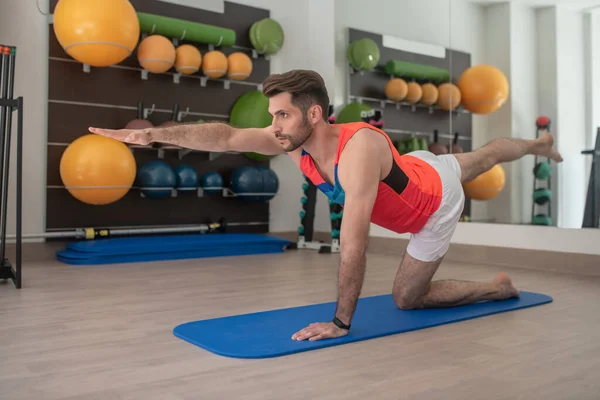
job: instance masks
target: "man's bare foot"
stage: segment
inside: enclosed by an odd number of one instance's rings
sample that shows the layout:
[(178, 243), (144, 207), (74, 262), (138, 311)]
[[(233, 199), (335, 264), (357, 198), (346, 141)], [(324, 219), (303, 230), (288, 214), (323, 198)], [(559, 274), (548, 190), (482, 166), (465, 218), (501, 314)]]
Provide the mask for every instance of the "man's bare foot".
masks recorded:
[(506, 273), (500, 272), (496, 277), (493, 282), (495, 284), (499, 287), (503, 298), (507, 299), (513, 297), (519, 297), (520, 293), (513, 285), (511, 280)]
[(547, 157), (554, 161), (558, 163), (563, 161), (562, 157), (559, 153), (554, 147), (554, 139), (552, 135), (548, 133), (543, 133), (539, 138), (535, 139), (539, 146), (536, 146), (536, 154), (542, 156)]

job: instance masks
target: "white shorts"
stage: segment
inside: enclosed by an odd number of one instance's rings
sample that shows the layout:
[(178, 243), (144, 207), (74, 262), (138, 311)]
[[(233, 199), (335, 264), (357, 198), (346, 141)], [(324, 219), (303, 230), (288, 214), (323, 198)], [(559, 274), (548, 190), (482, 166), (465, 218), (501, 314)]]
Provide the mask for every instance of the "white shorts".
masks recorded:
[(432, 215), (422, 229), (415, 234), (411, 235), (407, 251), (411, 256), (421, 261), (428, 262), (437, 260), (444, 256), (450, 245), (451, 239), (464, 208), (465, 197), (461, 182), (461, 169), (457, 160), (452, 154), (436, 155), (428, 151), (417, 151), (408, 153), (427, 162), (439, 173), (443, 189), (441, 203), (438, 209)]

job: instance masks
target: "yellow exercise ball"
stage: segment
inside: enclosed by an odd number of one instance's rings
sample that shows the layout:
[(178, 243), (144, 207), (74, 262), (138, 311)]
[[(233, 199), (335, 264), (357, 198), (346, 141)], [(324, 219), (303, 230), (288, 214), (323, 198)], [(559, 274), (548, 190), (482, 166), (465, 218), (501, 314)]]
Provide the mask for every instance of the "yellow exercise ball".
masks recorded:
[(214, 50), (206, 53), (202, 61), (202, 67), (203, 73), (207, 76), (215, 79), (220, 78), (226, 74), (228, 69), (228, 60), (224, 53), (218, 50)]
[(185, 44), (177, 47), (176, 51), (175, 68), (178, 73), (185, 74), (192, 74), (198, 71), (201, 67), (202, 57), (201, 53), (194, 45)]
[(385, 95), (389, 100), (397, 102), (404, 100), (408, 93), (408, 87), (407, 82), (400, 78), (391, 78), (387, 83), (385, 89)]
[(139, 64), (148, 71), (154, 73), (164, 73), (174, 66), (176, 57), (176, 50), (171, 40), (161, 35), (151, 35), (142, 40), (138, 47), (137, 54)]
[(95, 67), (105, 67), (120, 63), (132, 54), (138, 42), (140, 33), (140, 26), (136, 11), (128, 0), (60, 0), (56, 5), (53, 16), (53, 29), (59, 43), (68, 55), (80, 62)]
[(117, 140), (94, 134), (86, 134), (73, 141), (66, 149), (60, 160), (60, 174), (62, 182), (72, 196), (84, 203), (92, 205), (104, 205), (116, 202), (126, 195), (135, 181), (136, 173), (136, 161), (130, 149), (123, 143)]
[(227, 74), (229, 79), (236, 80), (244, 80), (248, 78), (251, 74), (253, 69), (253, 64), (251, 58), (247, 54), (240, 52), (235, 52), (230, 54), (227, 58), (228, 67)]
[(421, 103), (425, 105), (431, 105), (435, 104), (438, 100), (439, 94), (438, 88), (434, 84), (430, 83), (426, 83), (421, 86), (422, 92)]
[(455, 85), (451, 83), (443, 83), (438, 88), (438, 97), (437, 104), (442, 110), (448, 111), (456, 109), (459, 105), (461, 101), (461, 92), (459, 88)]
[(406, 103), (414, 104), (418, 103), (421, 99), (423, 93), (421, 87), (418, 83), (414, 82), (410, 82), (407, 84), (408, 90), (408, 92), (405, 98)]
[(471, 67), (464, 71), (461, 75), (457, 83), (462, 95), (461, 103), (464, 108), (474, 113), (481, 114), (489, 114), (494, 112), (500, 108), (507, 101), (509, 94), (509, 82), (505, 75), (497, 68), (491, 65), (484, 64)]
[(505, 185), (505, 170), (498, 164), (488, 171), (481, 174), (472, 180), (463, 184), (463, 189), (467, 197), (476, 200), (489, 200), (497, 196), (501, 192)]

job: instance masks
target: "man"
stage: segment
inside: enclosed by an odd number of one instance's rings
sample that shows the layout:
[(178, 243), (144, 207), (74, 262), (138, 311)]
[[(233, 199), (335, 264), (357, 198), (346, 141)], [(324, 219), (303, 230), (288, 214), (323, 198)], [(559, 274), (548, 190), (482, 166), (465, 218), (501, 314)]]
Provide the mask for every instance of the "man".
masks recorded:
[(517, 160), (529, 154), (549, 157), (558, 163), (563, 160), (554, 148), (552, 135), (547, 134), (535, 140), (508, 138), (497, 139), (472, 152), (438, 156), (426, 151), (420, 151), (400, 156), (389, 138), (383, 131), (361, 122), (337, 125), (328, 124), (327, 114), (329, 99), (322, 77), (314, 71), (293, 70), (283, 74), (273, 74), (264, 81), (263, 92), (270, 99), (269, 111), (273, 116), (272, 125), (263, 129), (236, 129), (224, 123), (208, 123), (149, 128), (140, 130), (113, 130), (90, 128), (91, 132), (134, 144), (166, 143), (192, 149), (217, 152), (234, 151), (275, 155), (285, 153), (298, 165), (302, 172), (330, 198), (344, 206), (344, 216), (342, 223), (337, 306), (333, 321), (314, 323), (294, 334), (293, 340), (317, 340), (343, 336), (348, 333), (363, 283), (370, 222), (399, 233), (410, 232), (412, 236), (393, 283), (393, 296), (399, 309), (416, 309), (430, 307), (450, 307), (486, 300), (500, 300), (519, 296), (509, 277), (501, 272), (492, 282), (470, 282), (451, 280), (431, 281), (446, 252), (463, 209), (464, 197), (461, 183), (471, 180), (497, 164)]

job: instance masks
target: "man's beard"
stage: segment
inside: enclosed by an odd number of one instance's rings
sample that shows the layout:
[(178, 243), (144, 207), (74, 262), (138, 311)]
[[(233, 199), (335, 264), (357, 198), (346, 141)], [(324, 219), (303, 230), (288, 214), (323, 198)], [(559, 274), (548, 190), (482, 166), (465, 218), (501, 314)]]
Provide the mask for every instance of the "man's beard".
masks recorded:
[(279, 135), (279, 137), (282, 137), (288, 140), (289, 145), (282, 150), (287, 152), (291, 152), (297, 149), (304, 144), (309, 137), (310, 137), (313, 132), (313, 127), (309, 122), (306, 116), (304, 115), (302, 125), (299, 131), (299, 134), (293, 137), (289, 135)]

